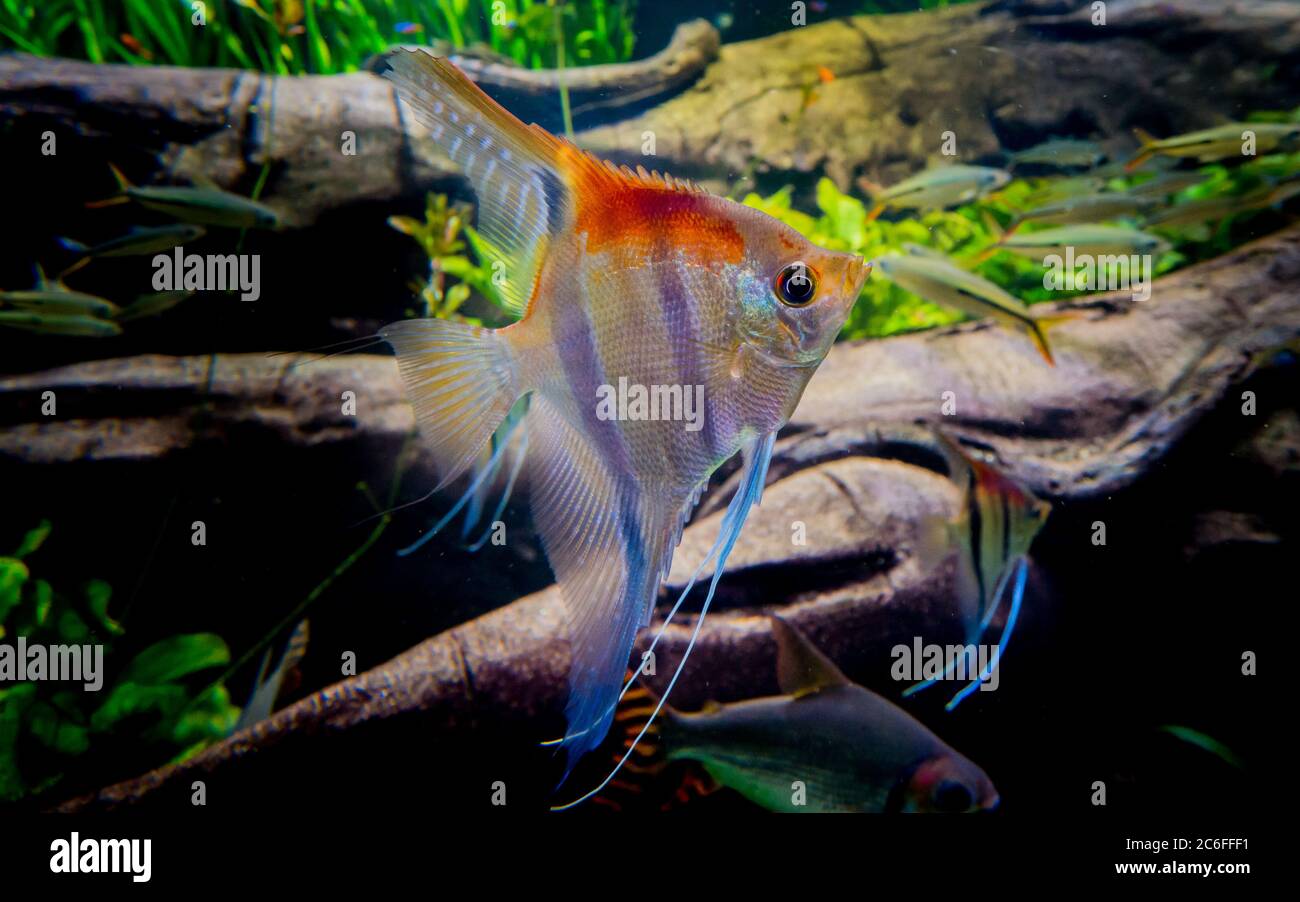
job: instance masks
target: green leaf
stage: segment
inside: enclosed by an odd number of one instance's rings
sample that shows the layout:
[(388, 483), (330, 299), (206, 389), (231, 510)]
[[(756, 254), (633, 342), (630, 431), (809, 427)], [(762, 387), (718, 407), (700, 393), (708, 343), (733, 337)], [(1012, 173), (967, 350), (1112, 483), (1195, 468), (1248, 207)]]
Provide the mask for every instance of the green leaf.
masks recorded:
[(394, 229), (404, 234), (418, 238), (424, 230), (424, 224), (409, 216), (394, 215), (388, 217), (387, 222)]
[(29, 729), (34, 737), (49, 749), (61, 754), (73, 756), (82, 754), (89, 749), (88, 731), (83, 727), (71, 722), (64, 717), (52, 706), (43, 702), (38, 702), (29, 709), (27, 717)]
[(108, 615), (107, 610), (113, 591), (107, 582), (96, 579), (88, 582), (85, 587), (88, 608), (95, 618), (110, 635), (119, 636), (124, 633), (124, 628), (116, 621)]
[(201, 742), (205, 743), (223, 739), (232, 732), (238, 720), (241, 709), (231, 704), (229, 694), (223, 685), (204, 694), (202, 699), (176, 719), (171, 731), (171, 738), (177, 745), (188, 746)]
[(210, 633), (200, 633), (174, 636), (160, 641), (141, 651), (126, 668), (121, 677), (123, 682), (154, 685), (171, 682), (196, 672), (229, 663), (230, 657), (228, 646), (220, 637)]
[(12, 556), (16, 558), (23, 558), (39, 549), (50, 533), (52, 528), (50, 521), (43, 519), (36, 528), (28, 532)]
[(172, 716), (179, 712), (185, 703), (187, 695), (186, 687), (178, 684), (147, 685), (131, 682), (122, 682), (115, 685), (104, 702), (91, 716), (91, 727), (98, 732), (106, 731), (125, 718), (145, 713), (159, 713), (163, 718)]
[(453, 286), (448, 290), (444, 305), (444, 312), (448, 314), (455, 312), (468, 298), (470, 294), (470, 287), (466, 284), (462, 282)]
[(30, 576), (29, 570), (23, 562), (14, 558), (0, 557), (0, 626), (4, 623), (10, 611), (20, 603), (22, 596), (22, 588)]
[(865, 235), (866, 211), (863, 202), (840, 192), (832, 180), (824, 177), (817, 182), (816, 193), (818, 206), (825, 213), (834, 234), (853, 249), (861, 248), (866, 242)]
[(14, 801), (26, 795), (28, 790), (18, 769), (16, 751), (25, 713), (30, 706), (36, 694), (36, 684), (25, 682), (0, 688), (0, 801)]
[(476, 268), (468, 258), (463, 256), (441, 256), (436, 259), (435, 264), (441, 270), (449, 275), (462, 279), (471, 274)]
[(24, 592), (24, 599), (14, 611), (9, 621), (8, 627), (0, 627), (0, 637), (8, 630), (19, 636), (30, 637), (46, 624), (54, 602), (53, 592), (49, 583), (41, 578), (28, 582)]
[(90, 636), (90, 630), (84, 619), (74, 610), (64, 610), (59, 615), (57, 627), (58, 636), (62, 642), (72, 644), (80, 644), (86, 641)]

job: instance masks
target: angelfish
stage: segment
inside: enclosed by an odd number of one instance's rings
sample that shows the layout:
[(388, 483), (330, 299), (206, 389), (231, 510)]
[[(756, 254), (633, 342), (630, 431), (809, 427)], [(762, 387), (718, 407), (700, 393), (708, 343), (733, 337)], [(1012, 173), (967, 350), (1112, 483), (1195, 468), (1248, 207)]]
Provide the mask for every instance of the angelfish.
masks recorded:
[(964, 813), (991, 810), (1000, 798), (987, 774), (893, 702), (849, 680), (825, 655), (782, 618), (772, 618), (777, 650), (777, 678), (782, 695), (708, 706), (697, 714), (668, 709), (657, 730), (664, 759), (697, 761), (718, 782), (766, 809), (787, 813), (900, 812)]
[[(935, 433), (953, 479), (962, 493), (962, 509), (953, 521), (936, 520), (926, 525), (921, 558), (933, 561), (952, 547), (957, 550), (957, 608), (969, 644), (974, 644), (990, 624), (1004, 597), (1009, 594), (1009, 604), (997, 654), (1000, 659), (1013, 630), (1023, 596), (1029, 550), (1051, 512), (1051, 504), (1037, 497), (1028, 487), (965, 452), (956, 442), (941, 433)], [(979, 686), (986, 675), (982, 673), (947, 704), (950, 711)], [(906, 697), (936, 682), (929, 679), (904, 691)]]
[[(570, 652), (565, 777), (579, 757), (599, 744), (611, 723), (636, 631), (647, 623), (683, 526), (711, 473), (739, 451), (744, 454), (743, 477), (710, 557), (717, 561), (703, 613), (751, 506), (759, 500), (776, 433), (787, 421), (859, 295), (870, 268), (859, 256), (823, 250), (763, 212), (706, 193), (686, 181), (603, 162), (535, 125), (526, 126), (482, 92), (450, 62), (414, 49), (391, 52), (387, 75), (415, 118), (470, 181), (478, 198), (478, 229), (505, 277), (498, 292), (522, 317), (499, 331), (438, 319), (405, 320), (379, 332), (392, 346), (425, 443), (439, 464), (442, 488), (472, 467), (519, 398), (528, 394), (526, 474), (534, 520), (567, 608)], [(704, 386), (702, 426), (695, 432), (673, 419), (620, 419), (598, 416), (599, 391), (624, 379), (640, 386)]]

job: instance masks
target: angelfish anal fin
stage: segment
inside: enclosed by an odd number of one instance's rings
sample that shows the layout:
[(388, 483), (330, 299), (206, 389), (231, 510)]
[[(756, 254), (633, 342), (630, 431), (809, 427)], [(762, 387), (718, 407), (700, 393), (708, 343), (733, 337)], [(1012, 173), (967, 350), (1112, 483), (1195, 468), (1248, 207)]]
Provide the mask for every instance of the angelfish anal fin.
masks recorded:
[(669, 527), (664, 499), (649, 496), (625, 473), (620, 473), (601, 452), (596, 437), (570, 423), (545, 396), (534, 396), (526, 417), (531, 449), (527, 461), (534, 521), (559, 585), (566, 612), (570, 655), (569, 696), (566, 708), (567, 731), (562, 743), (568, 755), (566, 774), (582, 755), (599, 745), (610, 726), (638, 627), (643, 625), (659, 585)]
[(790, 624), (778, 616), (772, 616), (774, 638), (777, 644), (777, 679), (782, 692), (796, 698), (834, 687), (852, 684), (835, 665)]

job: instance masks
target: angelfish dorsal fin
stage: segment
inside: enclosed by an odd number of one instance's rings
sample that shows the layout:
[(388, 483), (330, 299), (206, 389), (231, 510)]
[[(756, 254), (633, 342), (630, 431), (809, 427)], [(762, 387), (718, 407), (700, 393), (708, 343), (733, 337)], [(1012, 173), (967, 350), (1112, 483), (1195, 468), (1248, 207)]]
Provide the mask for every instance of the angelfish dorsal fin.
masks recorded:
[(850, 685), (850, 681), (828, 658), (791, 625), (781, 618), (773, 616), (773, 630), (777, 645), (777, 675), (779, 686), (784, 694), (799, 697), (837, 686)]

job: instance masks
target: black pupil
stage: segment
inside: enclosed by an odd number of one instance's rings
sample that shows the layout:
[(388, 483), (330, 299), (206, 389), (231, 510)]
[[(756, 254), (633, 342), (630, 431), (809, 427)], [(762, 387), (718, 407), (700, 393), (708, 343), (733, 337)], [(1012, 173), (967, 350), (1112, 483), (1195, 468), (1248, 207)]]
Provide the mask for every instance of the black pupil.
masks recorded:
[(962, 812), (968, 810), (972, 802), (971, 792), (963, 785), (954, 781), (944, 780), (936, 789), (934, 795), (935, 806), (939, 810), (945, 812)]
[(803, 264), (794, 264), (786, 267), (782, 272), (779, 281), (779, 287), (782, 300), (790, 305), (803, 305), (808, 303), (812, 298), (815, 291), (815, 286), (811, 275)]

